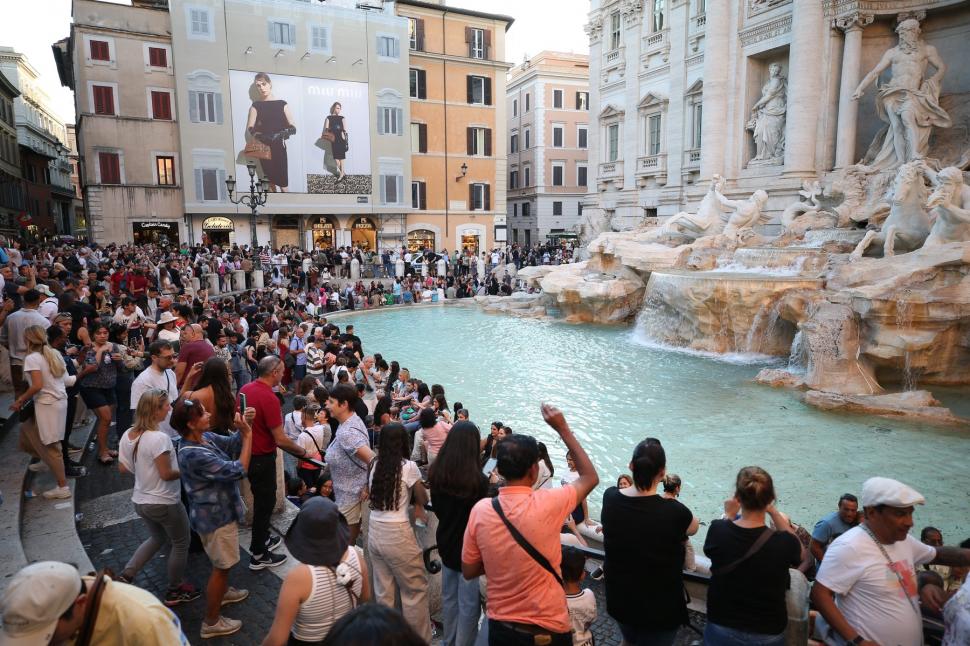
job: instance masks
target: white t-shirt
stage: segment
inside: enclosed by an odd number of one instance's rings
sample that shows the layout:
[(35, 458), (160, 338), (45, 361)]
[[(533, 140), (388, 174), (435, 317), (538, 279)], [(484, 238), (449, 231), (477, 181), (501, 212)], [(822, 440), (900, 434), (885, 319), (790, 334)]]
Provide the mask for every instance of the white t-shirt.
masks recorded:
[[(886, 646), (921, 646), (923, 642), (922, 619), (907, 597), (919, 608), (916, 567), (929, 562), (936, 557), (936, 549), (908, 535), (905, 540), (883, 546), (895, 565), (891, 569), (876, 543), (860, 525), (844, 533), (828, 547), (816, 580), (836, 593), (836, 604), (848, 622), (867, 639)], [(893, 569), (902, 577), (903, 586)]]
[[(136, 440), (132, 441), (130, 428), (122, 437), (119, 443), (119, 460), (126, 469), (135, 474), (135, 482), (131, 501), (137, 504), (175, 504), (180, 502), (180, 484), (178, 479), (169, 481), (162, 480), (155, 463), (155, 458), (167, 452), (171, 469), (177, 470), (176, 456), (171, 438), (163, 431), (145, 431)], [(137, 442), (137, 456), (133, 455)]]
[[(408, 507), (410, 499), (410, 489), (422, 478), (416, 463), (410, 460), (402, 460), (401, 486), (397, 497), (397, 509), (393, 511), (381, 511), (370, 509), (370, 519), (387, 522), (408, 522)], [(370, 476), (370, 487), (373, 488), (373, 481), (374, 471), (372, 470)]]
[(38, 352), (32, 352), (25, 357), (23, 369), (25, 380), (29, 385), (30, 379), (26, 373), (33, 371), (40, 371), (43, 383), (41, 390), (35, 397), (39, 403), (53, 403), (57, 400), (65, 400), (67, 396), (65, 385), (73, 385), (77, 376), (68, 375), (66, 369), (62, 377), (54, 377), (44, 356)]
[[(131, 385), (130, 409), (135, 411), (141, 397), (147, 390), (154, 389), (167, 390), (169, 398), (169, 403), (175, 402), (178, 396), (177, 378), (173, 370), (167, 369), (163, 372), (159, 372), (154, 366), (150, 366), (139, 374)], [(159, 424), (159, 429), (170, 437), (177, 437), (178, 433), (169, 425), (171, 409), (169, 409), (164, 421)]]
[(293, 440), (297, 438), (302, 429), (302, 411), (292, 411), (285, 415), (283, 429), (286, 436)]
[(587, 588), (574, 595), (566, 595), (567, 606), (572, 630), (572, 642), (574, 646), (590, 646), (594, 643), (590, 627), (597, 616), (597, 609), (595, 595), (591, 589)]

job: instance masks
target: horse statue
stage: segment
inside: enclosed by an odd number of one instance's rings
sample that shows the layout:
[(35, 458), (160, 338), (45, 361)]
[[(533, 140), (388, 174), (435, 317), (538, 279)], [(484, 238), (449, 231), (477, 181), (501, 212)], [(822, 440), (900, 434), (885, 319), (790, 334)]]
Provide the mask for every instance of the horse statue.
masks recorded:
[(906, 252), (917, 250), (923, 245), (930, 232), (932, 223), (926, 208), (927, 189), (924, 180), (925, 163), (921, 160), (915, 160), (901, 166), (893, 182), (890, 211), (880, 231), (869, 230), (849, 257), (853, 261), (859, 260), (874, 242), (883, 246), (883, 256), (893, 256), (897, 247)]
[(692, 241), (703, 236), (718, 235), (723, 231), (727, 221), (718, 197), (723, 184), (723, 180), (720, 175), (714, 174), (708, 192), (700, 203), (696, 214), (691, 214), (687, 212), (680, 212), (674, 215), (659, 228), (652, 232), (649, 237), (658, 238), (674, 234), (678, 234), (686, 237)]

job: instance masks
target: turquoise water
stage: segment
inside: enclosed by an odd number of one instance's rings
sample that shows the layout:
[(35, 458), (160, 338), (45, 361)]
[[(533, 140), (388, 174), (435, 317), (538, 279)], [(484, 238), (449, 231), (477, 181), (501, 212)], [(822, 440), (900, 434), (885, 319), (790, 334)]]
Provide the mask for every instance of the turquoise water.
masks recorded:
[[(823, 413), (800, 403), (794, 392), (758, 385), (751, 381), (763, 364), (728, 363), (642, 345), (630, 329), (602, 328), (486, 315), (470, 307), (435, 307), (362, 314), (333, 320), (341, 327), (353, 321), (367, 353), (381, 352), (387, 360), (397, 360), (420, 380), (445, 385), (448, 402), (461, 401), (483, 432), (494, 419), (546, 442), (557, 471), (565, 468), (564, 445), (542, 420), (538, 405), (545, 400), (559, 406), (598, 468), (602, 485), (590, 498), (591, 513), (597, 515), (603, 490), (626, 470), (634, 445), (647, 436), (659, 438), (667, 451), (669, 471), (680, 475), (684, 483), (681, 500), (704, 521), (718, 516), (740, 467), (758, 464), (774, 476), (779, 508), (810, 529), (817, 519), (834, 509), (842, 492), (861, 493), (861, 483), (874, 474), (896, 478), (918, 489), (927, 499), (927, 506), (916, 509), (916, 528), (931, 524), (940, 528), (949, 544), (970, 537), (970, 471), (967, 467), (970, 432), (879, 418)], [(970, 399), (964, 389), (945, 392), (947, 403)]]

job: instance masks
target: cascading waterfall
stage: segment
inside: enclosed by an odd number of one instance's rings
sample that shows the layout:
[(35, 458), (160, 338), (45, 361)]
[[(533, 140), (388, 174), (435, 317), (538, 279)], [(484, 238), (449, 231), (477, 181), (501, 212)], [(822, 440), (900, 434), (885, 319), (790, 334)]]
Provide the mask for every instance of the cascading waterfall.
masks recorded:
[(794, 337), (789, 355), (787, 368), (789, 372), (800, 374), (807, 372), (807, 355), (803, 332), (799, 330)]
[[(897, 328), (902, 331), (912, 326), (914, 316), (913, 307), (913, 302), (908, 292), (904, 291), (897, 295), (895, 303), (895, 320)], [(918, 387), (918, 379), (920, 371), (913, 367), (913, 358), (911, 352), (907, 346), (904, 350), (903, 383), (903, 389), (907, 391), (915, 391)]]

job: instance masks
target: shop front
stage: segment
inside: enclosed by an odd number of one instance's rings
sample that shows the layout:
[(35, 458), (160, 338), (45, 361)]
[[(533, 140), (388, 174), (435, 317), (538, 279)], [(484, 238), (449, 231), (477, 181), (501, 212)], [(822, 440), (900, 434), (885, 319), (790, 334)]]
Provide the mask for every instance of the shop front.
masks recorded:
[(435, 232), (428, 229), (415, 229), (407, 233), (407, 247), (409, 251), (414, 252), (422, 249), (427, 250), (436, 250), (436, 237)]
[(178, 246), (180, 243), (179, 230), (179, 226), (177, 222), (154, 221), (140, 221), (132, 222), (132, 227), (133, 241), (136, 245), (147, 244)]
[(336, 245), (336, 239), (337, 221), (333, 216), (323, 215), (311, 221), (310, 228), (312, 236), (312, 245), (314, 249), (333, 249)]
[(234, 223), (230, 218), (219, 216), (213, 216), (205, 219), (202, 224), (203, 236), (203, 242), (207, 245), (218, 245), (222, 247), (228, 247), (230, 244), (230, 234), (234, 232)]
[(361, 216), (352, 220), (350, 225), (351, 237), (351, 244), (354, 246), (364, 250), (376, 250), (377, 228), (373, 220), (368, 217)]
[(276, 215), (272, 217), (272, 235), (273, 239), (272, 248), (279, 249), (285, 246), (296, 247), (300, 247), (300, 216), (296, 215)]

